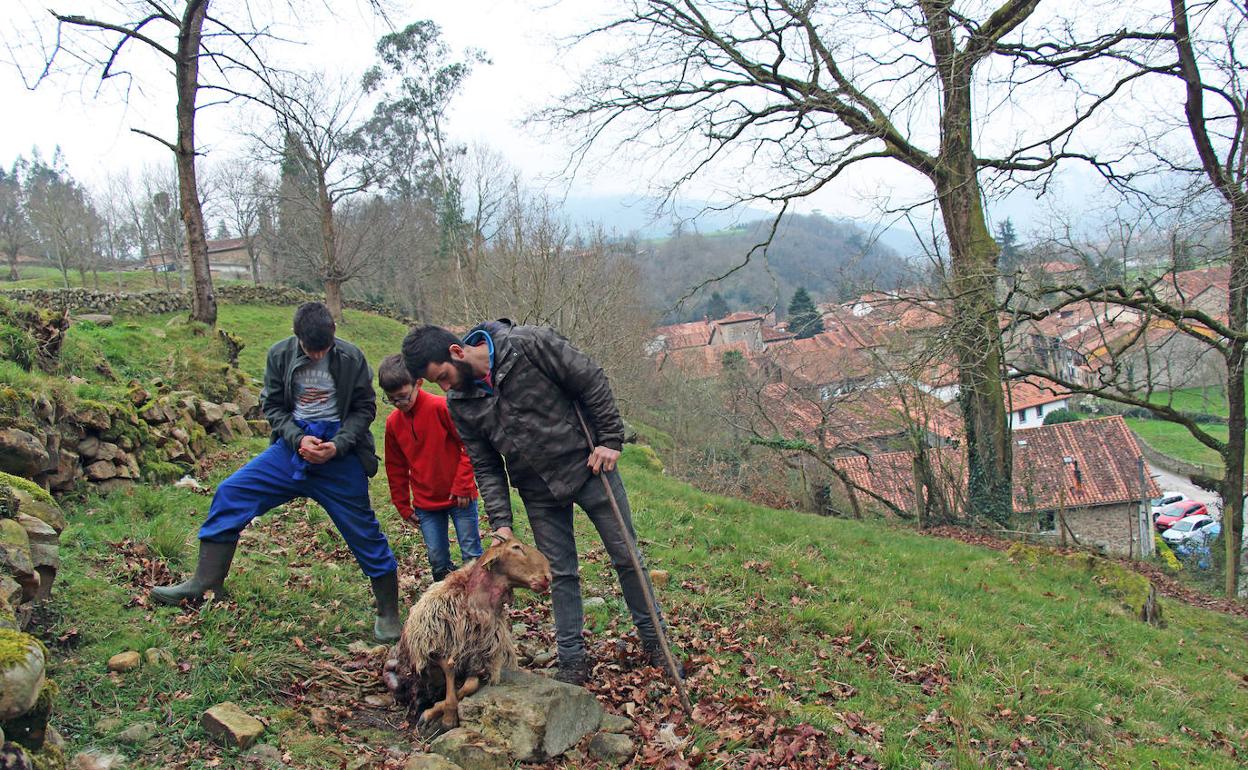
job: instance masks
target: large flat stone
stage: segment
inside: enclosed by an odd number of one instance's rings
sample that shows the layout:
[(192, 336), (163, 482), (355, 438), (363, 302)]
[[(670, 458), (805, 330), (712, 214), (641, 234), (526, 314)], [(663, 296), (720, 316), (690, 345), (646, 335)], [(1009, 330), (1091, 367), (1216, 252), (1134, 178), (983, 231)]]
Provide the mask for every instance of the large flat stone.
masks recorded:
[(250, 748), (264, 732), (264, 724), (248, 714), (235, 704), (227, 701), (205, 711), (201, 718), (201, 726), (219, 743), (226, 746), (234, 746), (244, 749)]
[(484, 736), (473, 730), (459, 727), (440, 736), (430, 744), (430, 751), (440, 755), (464, 770), (512, 770), (514, 763), (506, 749), (492, 742)]
[(409, 756), (402, 770), (463, 770), (460, 765), (454, 763), (442, 755), (429, 753), (418, 753)]
[(542, 761), (559, 755), (599, 728), (604, 711), (595, 697), (585, 689), (542, 676), (521, 671), (505, 671), (499, 682), (483, 689), (460, 704), (461, 725), (477, 732), (492, 742), (507, 746), (510, 754), (519, 762)]

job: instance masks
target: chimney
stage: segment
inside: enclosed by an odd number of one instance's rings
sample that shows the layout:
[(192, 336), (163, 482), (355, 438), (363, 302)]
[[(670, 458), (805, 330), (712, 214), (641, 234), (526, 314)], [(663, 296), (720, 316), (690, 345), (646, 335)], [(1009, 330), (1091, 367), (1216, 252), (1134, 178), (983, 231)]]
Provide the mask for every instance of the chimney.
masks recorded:
[(1069, 456), (1063, 457), (1064, 463), (1072, 465), (1075, 478), (1075, 487), (1077, 490), (1081, 488), (1082, 482), (1082, 474), (1079, 465), (1078, 460)]

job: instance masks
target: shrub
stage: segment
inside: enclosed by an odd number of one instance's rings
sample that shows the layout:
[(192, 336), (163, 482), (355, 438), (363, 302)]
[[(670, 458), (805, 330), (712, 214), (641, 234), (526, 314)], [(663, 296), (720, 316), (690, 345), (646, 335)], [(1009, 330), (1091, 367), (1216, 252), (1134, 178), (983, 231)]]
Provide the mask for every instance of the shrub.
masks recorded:
[(1083, 418), (1077, 412), (1065, 408), (1061, 408), (1053, 411), (1046, 415), (1043, 424), (1046, 425), (1052, 425), (1079, 421)]

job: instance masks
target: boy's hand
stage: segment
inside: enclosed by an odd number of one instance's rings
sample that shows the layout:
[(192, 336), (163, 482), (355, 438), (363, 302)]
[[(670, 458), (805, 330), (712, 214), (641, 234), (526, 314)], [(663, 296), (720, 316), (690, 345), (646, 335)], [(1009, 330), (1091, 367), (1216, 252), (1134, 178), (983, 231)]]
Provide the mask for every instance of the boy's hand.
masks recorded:
[(453, 496), (452, 499), (456, 508), (466, 508), (471, 505), (473, 498), (462, 496)]
[(496, 541), (508, 540), (513, 538), (513, 532), (511, 527), (500, 527), (491, 533), (491, 537)]

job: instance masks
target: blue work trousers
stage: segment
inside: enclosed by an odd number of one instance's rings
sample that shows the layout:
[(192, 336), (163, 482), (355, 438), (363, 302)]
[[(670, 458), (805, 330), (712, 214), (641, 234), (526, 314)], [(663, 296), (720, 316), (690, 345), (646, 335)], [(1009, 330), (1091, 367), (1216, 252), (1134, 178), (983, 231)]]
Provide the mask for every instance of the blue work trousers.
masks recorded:
[(217, 542), (236, 542), (243, 528), (256, 517), (297, 497), (309, 497), (324, 508), (351, 550), (363, 572), (369, 577), (379, 577), (395, 570), (397, 563), (370, 503), (367, 477), (359, 459), (354, 453), (338, 456), (326, 463), (309, 465), (304, 480), (292, 479), (292, 461), (297, 455), (280, 439), (229, 477), (219, 485), (212, 501), (208, 517), (199, 531), (199, 539)]
[(478, 502), (474, 499), (469, 506), (437, 510), (415, 509), (422, 535), (425, 542), (432, 571), (435, 576), (442, 576), (451, 571), (453, 567), (450, 554), (449, 525), (453, 520), (463, 561), (478, 558), (483, 552), (479, 530)]

